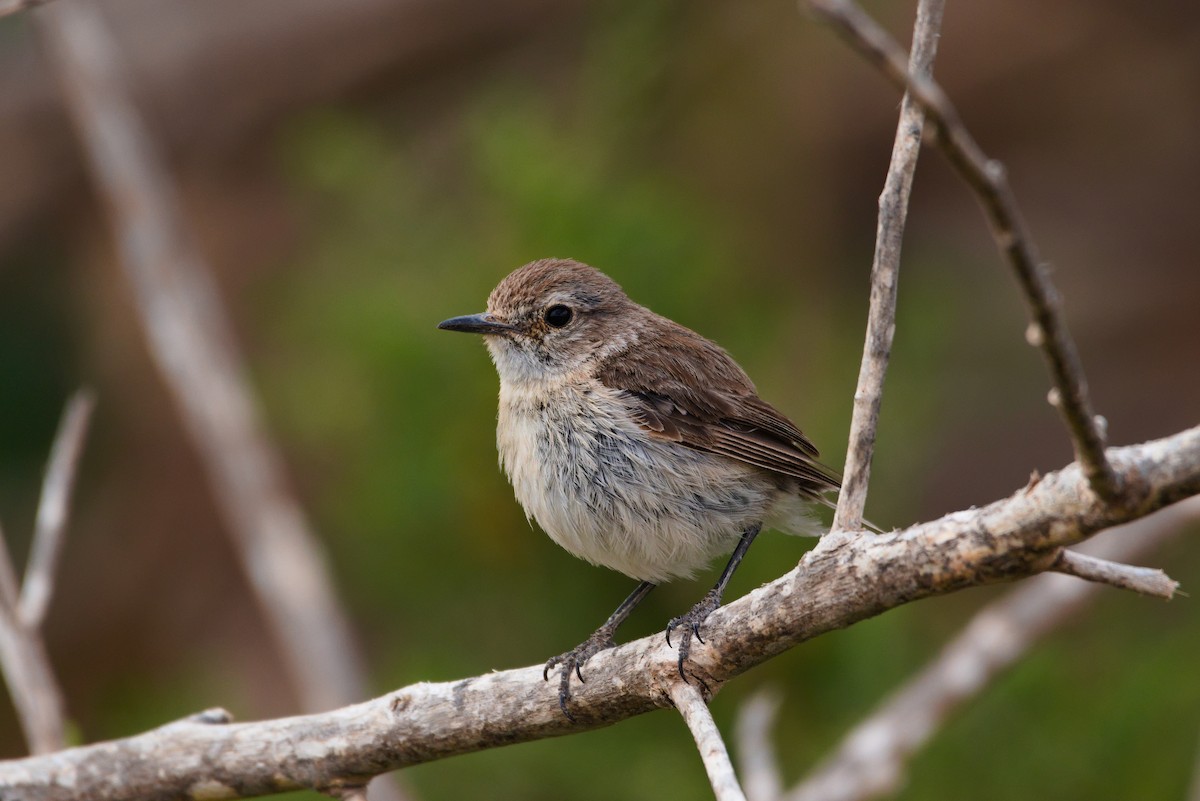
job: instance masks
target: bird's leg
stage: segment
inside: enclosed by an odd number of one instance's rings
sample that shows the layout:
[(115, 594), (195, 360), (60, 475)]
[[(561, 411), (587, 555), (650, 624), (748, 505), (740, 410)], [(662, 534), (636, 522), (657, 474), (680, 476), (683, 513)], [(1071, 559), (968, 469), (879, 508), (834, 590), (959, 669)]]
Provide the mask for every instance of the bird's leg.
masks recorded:
[(744, 531), (717, 583), (688, 613), (674, 618), (669, 623), (666, 630), (667, 643), (671, 645), (671, 634), (677, 628), (681, 629), (679, 646), (678, 665), (679, 674), (684, 681), (688, 680), (684, 670), (684, 664), (689, 654), (693, 637), (703, 644), (700, 628), (707, 617), (721, 605), (723, 594), (733, 574), (761, 529), (761, 524), (757, 524)]
[(556, 666), (561, 665), (559, 696), (559, 705), (564, 715), (571, 721), (575, 720), (567, 707), (570, 697), (570, 676), (574, 672), (580, 682), (584, 681), (581, 670), (584, 663), (597, 652), (616, 646), (614, 635), (617, 629), (633, 610), (656, 585), (644, 580), (635, 589), (589, 638), (573, 649), (548, 660), (544, 668), (544, 679), (548, 680), (550, 671)]

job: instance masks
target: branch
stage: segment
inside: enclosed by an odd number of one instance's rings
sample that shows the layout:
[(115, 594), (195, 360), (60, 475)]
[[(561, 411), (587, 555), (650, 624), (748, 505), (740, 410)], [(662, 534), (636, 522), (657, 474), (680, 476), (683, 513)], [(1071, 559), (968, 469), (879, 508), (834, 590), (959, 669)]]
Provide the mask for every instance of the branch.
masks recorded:
[(0, 18), (12, 14), (31, 9), (49, 1), (47, 0), (0, 0)]
[(670, 688), (670, 697), (681, 714), (693, 736), (700, 754), (717, 801), (746, 801), (746, 797), (737, 780), (727, 750), (704, 698), (697, 687), (686, 681), (676, 681)]
[[(788, 794), (775, 796), (790, 801), (861, 801), (896, 791), (902, 783), (908, 759), (920, 750), (957, 710), (988, 687), (993, 680), (1027, 653), (1040, 639), (1075, 616), (1085, 605), (1099, 597), (1100, 585), (1049, 574), (1026, 583), (982, 609), (937, 658), (906, 683), (844, 737), (840, 746)], [(1104, 538), (1087, 544), (1094, 555), (1086, 556), (1075, 551), (1065, 552), (1090, 560), (1130, 560), (1156, 548), (1200, 518), (1200, 499), (1195, 497), (1106, 534)]]
[(18, 617), (22, 625), (29, 630), (41, 628), (54, 588), (54, 576), (61, 551), (65, 526), (68, 516), (76, 471), (94, 404), (94, 396), (90, 391), (80, 390), (69, 400), (52, 448), (44, 480), (36, 519), (34, 536), (20, 594)]
[[(879, 202), (880, 207), (871, 276), (870, 306), (862, 360), (854, 400), (844, 478), (832, 526), (836, 530), (855, 530), (862, 527), (877, 425), (882, 399), (882, 390), (893, 341), (900, 256), (910, 194), (920, 149), (924, 117), (924, 110), (907, 93), (903, 100), (888, 172)], [(912, 73), (928, 76), (932, 72), (945, 0), (919, 0), (909, 69)]]
[[(78, 801), (103, 797), (107, 801), (187, 796), (196, 786), (231, 797), (273, 793), (305, 787), (322, 789), (444, 757), (600, 727), (670, 704), (670, 688), (678, 679), (675, 653), (658, 634), (600, 653), (589, 661), (589, 680), (573, 694), (574, 725), (560, 714), (556, 688), (542, 680), (542, 665), (491, 673), (455, 682), (416, 684), (374, 700), (322, 714), (230, 725), (184, 722), (126, 739), (76, 748), (50, 755), (0, 763), (0, 784), (8, 801)], [(692, 672), (712, 689), (797, 644), (918, 599), (1044, 571), (1059, 550), (1105, 528), (1125, 523), (1200, 492), (1200, 430), (1199, 426), (1158, 441), (1108, 451), (1112, 464), (1126, 485), (1144, 489), (1137, 503), (1114, 506), (1103, 503), (1090, 489), (1081, 468), (1073, 464), (1000, 501), (888, 534), (849, 533), (823, 538), (793, 571), (714, 612), (706, 622), (706, 646), (692, 651)]]
[(1179, 587), (1179, 583), (1171, 578), (1162, 570), (1123, 564), (1073, 551), (1063, 550), (1049, 569), (1057, 572), (1094, 582), (1103, 583), (1142, 594), (1167, 600), (1172, 599)]
[(40, 629), (53, 592), (55, 571), (61, 551), (76, 470), (94, 401), (90, 392), (80, 390), (68, 402), (51, 448), (37, 513), (35, 531), (23, 584), (19, 589), (16, 574), (3, 534), (0, 530), (0, 664), (26, 740), (32, 753), (49, 753), (65, 746), (65, 704), (46, 652)]
[[(287, 489), (280, 460), (263, 429), (245, 378), (245, 367), (204, 260), (189, 238), (172, 183), (123, 81), (118, 49), (93, 2), (66, 2), (50, 5), (35, 15), (61, 78), (71, 115), (119, 241), (122, 266), (135, 293), (144, 335), (206, 470), (242, 566), (284, 658), (303, 708), (320, 711), (366, 696), (366, 671), (336, 596), (322, 545), (309, 528), (302, 510)], [(383, 785), (376, 791), (393, 800), (403, 797), (397, 786)]]
[(95, 181), (105, 203), (120, 249), (121, 263), (134, 290), (147, 343), (200, 456), (243, 567), (279, 645), (305, 709), (326, 709), (364, 696), (365, 676), (346, 621), (337, 604), (323, 550), (287, 489), (280, 460), (264, 432), (244, 377), (246, 370), (207, 267), (185, 230), (174, 187), (124, 84), (117, 48), (94, 2), (54, 2), (34, 15), (62, 81), (70, 112)]
[(759, 690), (739, 707), (735, 728), (736, 753), (739, 757), (739, 768), (749, 801), (776, 801), (783, 793), (782, 775), (771, 735), (782, 701), (782, 695), (777, 691)]
[(1117, 475), (1105, 458), (1102, 425), (1093, 412), (1079, 355), (1062, 313), (1060, 297), (1035, 246), (1000, 163), (985, 156), (961, 121), (958, 113), (938, 84), (925, 75), (912, 73), (905, 67), (905, 54), (896, 42), (851, 0), (805, 0), (809, 6), (828, 21), (897, 87), (906, 91), (924, 110), (936, 133), (936, 143), (976, 195), (987, 216), (996, 242), (1015, 272), (1034, 319), (1026, 333), (1029, 343), (1041, 349), (1056, 387), (1049, 398), (1062, 415), (1072, 438), (1077, 461), (1082, 465), (1093, 490), (1107, 502), (1120, 502), (1122, 489)]

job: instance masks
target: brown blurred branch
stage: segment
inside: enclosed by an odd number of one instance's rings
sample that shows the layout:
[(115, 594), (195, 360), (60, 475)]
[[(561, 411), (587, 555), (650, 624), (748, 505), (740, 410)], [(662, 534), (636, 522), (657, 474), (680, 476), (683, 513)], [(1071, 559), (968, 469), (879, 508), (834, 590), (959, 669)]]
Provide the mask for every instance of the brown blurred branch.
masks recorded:
[(322, 546), (310, 530), (301, 509), (287, 489), (281, 463), (263, 428), (245, 378), (245, 366), (204, 259), (190, 240), (170, 177), (124, 83), (119, 52), (95, 3), (64, 0), (34, 14), (61, 79), (69, 107), (96, 184), (107, 207), (128, 281), (134, 291), (147, 343), (202, 460), (243, 567), (279, 645), (304, 709), (320, 711), (364, 697), (365, 673), (347, 621), (338, 604)]
[(1105, 458), (1102, 426), (1093, 412), (1079, 355), (1061, 310), (1061, 299), (1040, 256), (1009, 185), (1003, 165), (987, 157), (964, 126), (956, 110), (939, 85), (928, 76), (908, 71), (904, 50), (879, 25), (850, 0), (805, 0), (808, 6), (825, 19), (898, 88), (907, 92), (924, 110), (937, 135), (936, 143), (975, 194), (988, 218), (996, 243), (1014, 270), (1034, 318), (1027, 332), (1028, 342), (1042, 350), (1055, 385), (1050, 399), (1064, 418), (1073, 441), (1076, 458), (1083, 467), (1093, 490), (1108, 502), (1122, 501), (1122, 488), (1113, 469)]
[(55, 573), (61, 552), (75, 476), (94, 402), (91, 392), (79, 391), (68, 401), (50, 453), (39, 503), (28, 565), (20, 588), (4, 536), (0, 530), (0, 663), (26, 740), (32, 753), (41, 754), (61, 749), (65, 744), (65, 703), (46, 652), (40, 629), (53, 594)]
[[(903, 100), (889, 167), (879, 202), (879, 214), (871, 277), (870, 309), (858, 382), (855, 394), (843, 482), (832, 526), (834, 530), (862, 528), (862, 524), (883, 387), (895, 329), (895, 315), (901, 250), (910, 194), (920, 149), (924, 117), (924, 110), (906, 93)], [(931, 75), (945, 0), (920, 0), (913, 32), (913, 47), (908, 69), (914, 74)]]
[(776, 801), (783, 793), (783, 779), (772, 737), (772, 733), (782, 702), (782, 694), (776, 690), (758, 690), (739, 707), (735, 727), (735, 740), (740, 772), (749, 801)]
[(119, 56), (94, 3), (64, 0), (35, 14), (62, 79), (79, 135), (110, 216), (129, 283), (135, 292), (148, 344), (204, 463), (247, 573), (281, 643), (305, 708), (316, 709), (347, 702), (362, 692), (363, 684), (346, 623), (336, 605), (320, 545), (308, 530), (303, 515), (286, 490), (278, 458), (266, 438), (244, 380), (244, 367), (203, 259), (188, 240), (173, 188), (136, 109), (129, 103), (120, 73)]
[[(352, 785), (378, 773), (467, 752), (588, 730), (668, 705), (672, 686), (678, 682), (676, 654), (658, 634), (599, 653), (589, 663), (589, 678), (573, 695), (574, 724), (560, 714), (556, 687), (542, 680), (542, 665), (489, 673), (456, 682), (415, 684), (371, 701), (322, 714), (242, 724), (183, 721), (131, 738), (0, 763), (0, 783), (7, 801), (125, 800), (183, 796), (200, 786), (213, 797), (255, 796), (305, 787), (324, 789)], [(692, 673), (714, 691), (735, 676), (801, 642), (850, 625), (904, 603), (973, 586), (1014, 579), (1044, 570), (1057, 551), (1106, 528), (1133, 520), (1200, 492), (1200, 430), (1200, 426), (1158, 441), (1108, 451), (1111, 462), (1123, 480), (1146, 488), (1143, 502), (1136, 507), (1104, 504), (1090, 489), (1080, 466), (1073, 464), (1004, 499), (889, 534), (850, 533), (822, 539), (794, 570), (714, 612), (706, 623), (707, 645), (692, 652)], [(1089, 590), (1097, 585), (1068, 582)]]
[(48, 2), (48, 0), (0, 0), (0, 18), (12, 14), (30, 9)]
[[(997, 677), (1023, 657), (1041, 639), (1070, 620), (1099, 597), (1100, 585), (1057, 575), (1046, 575), (1033, 579), (982, 609), (936, 658), (847, 734), (840, 746), (797, 786), (780, 797), (788, 801), (862, 801), (896, 791), (902, 783), (907, 761), (928, 742), (957, 710), (986, 689)], [(1084, 560), (1132, 560), (1150, 552), (1200, 520), (1200, 498), (1193, 498), (1113, 531), (1088, 545), (1091, 553), (1065, 552)]]

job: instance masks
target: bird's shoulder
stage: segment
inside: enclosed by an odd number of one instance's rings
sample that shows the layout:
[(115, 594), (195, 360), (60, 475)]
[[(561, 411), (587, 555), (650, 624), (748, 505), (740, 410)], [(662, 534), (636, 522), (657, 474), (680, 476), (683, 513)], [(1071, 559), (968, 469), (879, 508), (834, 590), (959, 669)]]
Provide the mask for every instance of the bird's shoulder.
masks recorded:
[(636, 421), (650, 436), (736, 459), (799, 480), (819, 491), (837, 486), (836, 475), (816, 461), (818, 450), (795, 424), (759, 396), (751, 379), (724, 349), (697, 333), (666, 318), (654, 314), (633, 340), (605, 357), (597, 366), (596, 377), (604, 385), (619, 392)]

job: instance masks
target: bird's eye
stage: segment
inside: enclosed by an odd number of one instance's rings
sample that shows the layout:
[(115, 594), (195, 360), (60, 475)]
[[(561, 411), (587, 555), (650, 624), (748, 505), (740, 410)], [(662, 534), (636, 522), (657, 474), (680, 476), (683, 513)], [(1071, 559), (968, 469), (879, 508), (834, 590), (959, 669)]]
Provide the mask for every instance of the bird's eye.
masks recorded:
[(547, 324), (555, 328), (561, 328), (567, 325), (571, 320), (573, 316), (572, 310), (568, 307), (560, 304), (556, 304), (547, 308), (544, 314), (544, 318)]

